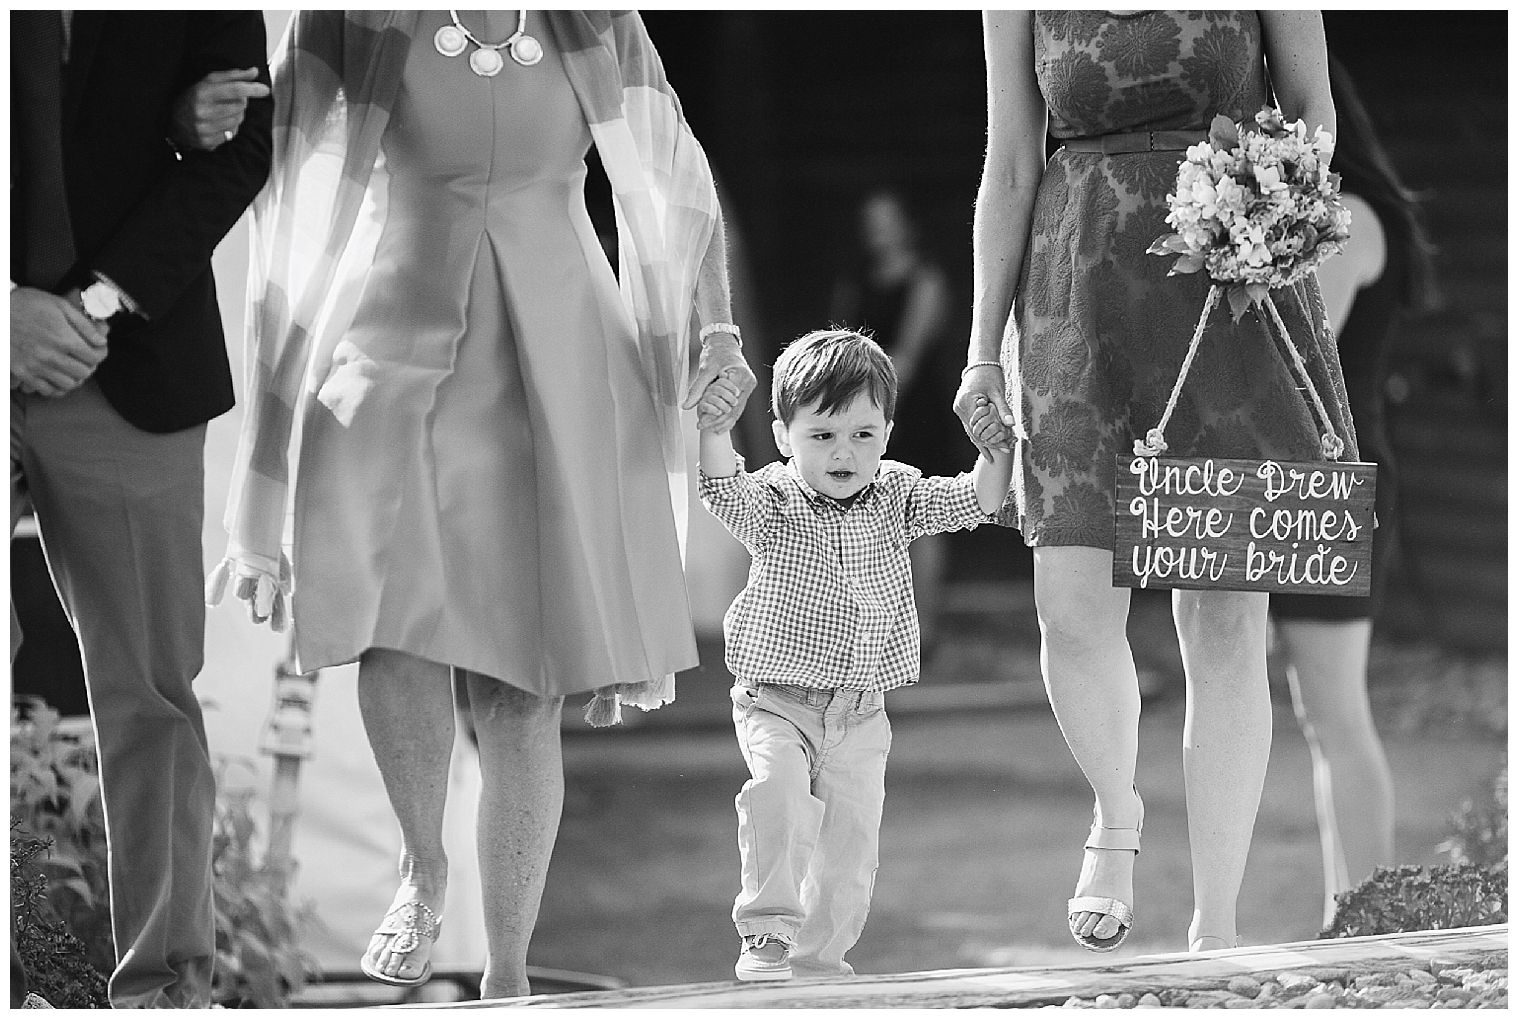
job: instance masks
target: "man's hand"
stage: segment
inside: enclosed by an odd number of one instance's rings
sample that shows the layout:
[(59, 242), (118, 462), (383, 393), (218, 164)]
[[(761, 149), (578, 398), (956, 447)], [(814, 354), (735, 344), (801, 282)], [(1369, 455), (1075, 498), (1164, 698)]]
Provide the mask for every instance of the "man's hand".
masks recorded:
[(76, 388), (91, 375), (107, 354), (107, 337), (104, 330), (84, 314), (78, 303), (77, 290), (61, 297), (32, 287), (17, 287), (11, 291), (11, 385), (27, 392), (49, 397), (62, 396)]
[(170, 123), (170, 139), (181, 150), (196, 149), (210, 151), (232, 140), (241, 126), (250, 99), (264, 98), (270, 94), (270, 87), (257, 80), (258, 68), (246, 68), (212, 72), (181, 94), (174, 103)]
[(722, 401), (728, 405), (727, 412), (712, 417), (710, 408), (698, 409), (698, 428), (704, 430), (729, 431), (740, 417), (749, 395), (758, 382), (743, 356), (738, 342), (727, 334), (717, 333), (702, 349), (697, 371), (689, 387), (681, 408), (688, 409), (697, 407), (709, 386), (720, 378), (725, 379), (725, 385), (736, 390), (736, 395), (730, 395)]

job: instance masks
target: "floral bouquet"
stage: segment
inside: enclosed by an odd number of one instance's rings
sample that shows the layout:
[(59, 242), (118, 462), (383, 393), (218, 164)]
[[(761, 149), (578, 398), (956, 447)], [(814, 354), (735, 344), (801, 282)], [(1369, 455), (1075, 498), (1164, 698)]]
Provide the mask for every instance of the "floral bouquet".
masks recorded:
[(1189, 147), (1177, 173), (1175, 192), (1166, 196), (1170, 210), (1165, 221), (1176, 231), (1155, 240), (1147, 253), (1179, 256), (1169, 274), (1207, 272), (1214, 284), (1224, 289), (1236, 321), (1251, 304), (1264, 304), (1269, 291), (1295, 283), (1340, 249), (1348, 237), (1350, 215), (1339, 199), (1339, 177), (1328, 169), (1335, 140), (1320, 127), (1310, 138), (1303, 121), (1285, 122), (1280, 111), (1266, 106), (1254, 118), (1257, 127), (1249, 129), (1220, 115), (1211, 122), (1208, 140)]
[(1339, 177), (1327, 168), (1335, 146), (1332, 136), (1320, 128), (1310, 138), (1303, 121), (1285, 122), (1280, 111), (1267, 106), (1254, 116), (1255, 127), (1247, 128), (1220, 115), (1212, 120), (1207, 141), (1190, 146), (1177, 172), (1175, 192), (1166, 196), (1169, 207), (1166, 221), (1175, 231), (1156, 240), (1147, 250), (1151, 254), (1179, 256), (1168, 275), (1206, 271), (1212, 283), (1174, 389), (1158, 425), (1134, 443), (1135, 456), (1158, 456), (1165, 450), (1164, 432), (1208, 321), (1220, 295), (1226, 295), (1235, 322), (1254, 304), (1273, 322), (1326, 430), (1321, 441), (1325, 459), (1336, 460), (1345, 446), (1336, 433), (1269, 291), (1295, 284), (1342, 247), (1349, 235), (1350, 214), (1339, 199)]

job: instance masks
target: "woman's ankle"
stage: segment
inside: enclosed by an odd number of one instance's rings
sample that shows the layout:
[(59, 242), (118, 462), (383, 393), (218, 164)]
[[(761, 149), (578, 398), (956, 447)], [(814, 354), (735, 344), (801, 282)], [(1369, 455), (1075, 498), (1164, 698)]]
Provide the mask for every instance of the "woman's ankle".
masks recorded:
[(399, 865), (398, 872), (403, 888), (409, 888), (424, 896), (441, 898), (447, 887), (448, 867), (446, 857), (423, 857), (417, 854), (403, 853)]
[(1127, 793), (1099, 799), (1096, 806), (1096, 821), (1103, 828), (1141, 830), (1143, 825), (1144, 810), (1142, 801), (1135, 789)]
[(481, 1000), (490, 1000), (526, 996), (532, 992), (525, 971), (519, 974), (497, 977), (487, 971), (481, 983), (480, 994)]

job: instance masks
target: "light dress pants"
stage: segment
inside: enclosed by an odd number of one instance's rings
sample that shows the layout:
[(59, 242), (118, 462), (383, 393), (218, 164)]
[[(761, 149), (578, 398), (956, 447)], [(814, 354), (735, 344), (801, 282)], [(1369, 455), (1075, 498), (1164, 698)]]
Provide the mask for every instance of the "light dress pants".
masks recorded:
[(797, 944), (790, 961), (797, 975), (848, 975), (854, 972), (843, 956), (857, 943), (867, 917), (877, 868), (886, 761), (892, 739), (882, 693), (806, 689), (788, 685), (734, 686), (734, 718), (739, 744), (751, 775), (736, 798), (742, 886), (732, 913), (740, 937), (774, 932), (790, 936)]
[(107, 838), (111, 912), (117, 964), (108, 984), (113, 1006), (209, 1007), (214, 953), (211, 856), (215, 781), (198, 700), (191, 686), (203, 663), (204, 627), (202, 537), (205, 425), (163, 435), (141, 431), (122, 419), (91, 380), (61, 398), (11, 393), (11, 524), (14, 531), (23, 498), (30, 497), (51, 576), (80, 645), (98, 754)]

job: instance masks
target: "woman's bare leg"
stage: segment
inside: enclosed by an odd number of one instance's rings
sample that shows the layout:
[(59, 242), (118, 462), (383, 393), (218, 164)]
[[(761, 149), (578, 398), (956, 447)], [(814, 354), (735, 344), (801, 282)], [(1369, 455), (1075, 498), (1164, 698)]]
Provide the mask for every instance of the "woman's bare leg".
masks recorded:
[(485, 921), (489, 953), (481, 990), (482, 1000), (529, 994), (526, 953), (537, 918), (561, 814), (564, 788), (560, 736), (562, 697), (540, 698), (495, 679), (470, 673), (467, 678), (470, 704), (483, 772), (477, 836)]
[[(1187, 704), (1183, 742), (1183, 756), (1194, 889), (1194, 912), (1187, 939), (1194, 945), (1202, 937), (1218, 938), (1229, 947), (1237, 940), (1236, 906), (1263, 786), (1271, 744), (1272, 714), (1266, 671), (1265, 634), (1268, 595), (1254, 592), (1178, 591), (1173, 594), (1173, 609), (1187, 684)], [(1209, 942), (1206, 949), (1224, 946)]]
[[(442, 838), (443, 818), (455, 729), (453, 691), (450, 667), (397, 651), (372, 648), (361, 657), (357, 690), (361, 716), (395, 816), (401, 829), (400, 885), (390, 908), (420, 900), (437, 915), (442, 916), (447, 880), (447, 860)], [(406, 980), (419, 976), (430, 956), (431, 944), (424, 938), (413, 952), (391, 953), (392, 935), (374, 935), (365, 955), (379, 972)]]
[(1323, 854), (1325, 926), (1332, 922), (1336, 904), (1333, 897), (1368, 878), (1376, 866), (1393, 864), (1394, 798), (1391, 773), (1370, 709), (1366, 682), (1371, 620), (1331, 621), (1277, 620), (1277, 632), (1287, 656), (1287, 675), (1297, 716), (1312, 756), (1314, 792)]
[[(1142, 809), (1134, 791), (1140, 702), (1136, 672), (1126, 633), (1130, 591), (1111, 585), (1112, 552), (1074, 546), (1034, 548), (1035, 591), (1041, 634), (1041, 663), (1051, 706), (1072, 753), (1094, 792), (1099, 823), (1114, 828), (1139, 828)], [(1113, 897), (1133, 906), (1133, 871), (1135, 855), (1132, 851), (1087, 849), (1074, 894)], [(1118, 932), (1118, 920), (1101, 913), (1078, 914), (1072, 926), (1084, 936), (1110, 938)]]

